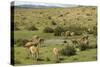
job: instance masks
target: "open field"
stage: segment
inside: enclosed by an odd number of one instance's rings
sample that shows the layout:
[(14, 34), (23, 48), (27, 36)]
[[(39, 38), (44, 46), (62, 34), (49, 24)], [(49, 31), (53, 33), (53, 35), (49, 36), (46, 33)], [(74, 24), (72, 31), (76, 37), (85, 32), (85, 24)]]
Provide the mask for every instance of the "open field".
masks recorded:
[[(37, 62), (33, 60), (31, 59), (33, 58), (28, 58), (27, 52), (26, 52), (25, 48), (21, 47), (16, 47), (15, 50), (15, 65), (21, 65), (34, 64), (47, 64), (56, 63), (55, 58), (53, 56), (52, 52), (51, 52), (53, 47), (55, 46), (54, 44), (54, 46), (44, 47), (40, 49), (41, 51), (41, 55), (40, 53), (41, 59), (42, 60)], [(96, 53), (97, 55), (97, 50), (95, 49), (89, 49), (89, 50), (77, 52), (77, 55), (69, 56), (71, 57), (67, 56), (60, 56), (64, 58), (59, 62), (63, 63), (74, 62), (82, 62), (86, 61), (84, 62), (89, 61), (96, 61), (97, 60), (97, 56)], [(48, 62), (48, 57), (50, 59)], [(61, 47), (59, 46), (58, 46), (56, 47)]]
[[(27, 39), (33, 37), (31, 36), (38, 34), (36, 35), (40, 35), (42, 36), (39, 37), (45, 37), (46, 39), (46, 41), (43, 43), (41, 48), (40, 49), (40, 56), (42, 60), (37, 62), (33, 60), (32, 60), (31, 56), (29, 59), (27, 52), (27, 49), (22, 46), (20, 47), (15, 46), (14, 49), (15, 47), (14, 52), (15, 50), (14, 56), (15, 54), (15, 65), (20, 65), (35, 64), (46, 64), (44, 63), (48, 64), (52, 63), (56, 63), (55, 59), (53, 55), (52, 49), (55, 47), (59, 48), (60, 49), (64, 47), (63, 45), (65, 44), (65, 45), (68, 43), (63, 43), (63, 40), (65, 40), (63, 37), (59, 36), (60, 37), (56, 36), (51, 35), (53, 34), (48, 34), (48, 36), (46, 35), (45, 34), (43, 35), (40, 34), (43, 34), (43, 33), (37, 33), (36, 31), (35, 32), (33, 31), (34, 32), (30, 31), (32, 32), (28, 31), (17, 31), (15, 32), (16, 38), (16, 39), (19, 38), (17, 39), (23, 38)], [(78, 51), (75, 53), (77, 54), (69, 57), (70, 56), (61, 56), (61, 58), (64, 58), (59, 62), (63, 63), (70, 62), (77, 62), (92, 61), (96, 61), (97, 59), (97, 49), (95, 48), (91, 49), (90, 49), (83, 51)], [(89, 39), (90, 41), (90, 45), (96, 45), (96, 38), (92, 35), (91, 34)], [(72, 40), (71, 39), (82, 37), (80, 36), (72, 36), (74, 37), (69, 37), (68, 40)], [(54, 42), (57, 40), (59, 39), (60, 41), (56, 43)], [(51, 43), (47, 41), (48, 40), (52, 40)], [(27, 35), (29, 34), (30, 36)], [(48, 60), (49, 57), (49, 62)], [(52, 37), (49, 37), (50, 36)]]
[[(65, 46), (71, 43), (73, 46), (73, 43), (71, 41), (74, 39), (80, 39), (85, 34), (89, 36), (89, 48), (83, 51), (79, 50), (79, 46), (77, 49), (75, 46), (76, 53), (75, 55), (69, 56), (65, 55), (67, 56), (61, 54), (60, 57), (60, 63), (78, 62), (91, 61), (96, 61), (97, 59), (97, 25), (97, 14), (96, 7), (85, 6), (87, 7), (79, 6), (81, 7), (63, 8), (49, 8), (33, 9), (19, 8), (15, 8), (14, 20), (13, 24), (14, 23), (14, 57), (15, 65), (19, 65), (36, 64), (46, 64), (57, 63), (55, 58), (53, 54), (53, 48), (55, 48), (55, 47), (61, 50), (63, 48), (65, 48)], [(44, 39), (44, 43), (40, 44), (42, 45), (39, 50), (40, 50), (40, 54), (39, 56), (40, 60), (37, 61), (32, 58), (33, 57), (28, 56), (28, 54), (27, 49), (23, 46), (26, 45), (22, 42), (25, 40), (31, 40), (34, 35), (35, 37), (35, 35), (39, 36), (39, 37)], [(61, 35), (62, 32), (67, 32), (65, 31), (75, 32), (75, 35), (66, 37)], [(66, 41), (69, 43), (64, 43), (64, 41)], [(87, 30), (90, 29), (90, 31)]]

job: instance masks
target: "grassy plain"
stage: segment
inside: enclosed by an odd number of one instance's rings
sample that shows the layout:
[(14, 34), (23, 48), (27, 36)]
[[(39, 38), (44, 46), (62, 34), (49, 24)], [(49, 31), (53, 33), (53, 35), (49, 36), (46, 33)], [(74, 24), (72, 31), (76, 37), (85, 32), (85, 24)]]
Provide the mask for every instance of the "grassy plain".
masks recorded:
[[(84, 28), (89, 29), (87, 28), (93, 29), (91, 28), (96, 27), (97, 21), (97, 14), (96, 7), (92, 7), (89, 6), (85, 7), (80, 7), (64, 8), (50, 8), (34, 9), (19, 8), (15, 8), (14, 21), (14, 28), (15, 26), (17, 30), (14, 30), (14, 41), (22, 39), (31, 39), (34, 35), (38, 35), (46, 40), (52, 40), (52, 43), (47, 42), (47, 43), (42, 44), (42, 48), (41, 46), (40, 51), (41, 49), (40, 53), (41, 61), (37, 61), (37, 62), (32, 59), (33, 58), (28, 58), (28, 55), (26, 49), (22, 46), (16, 46), (20, 43), (14, 43), (14, 55), (15, 65), (19, 65), (36, 64), (45, 64), (56, 63), (52, 51), (53, 48), (56, 47), (60, 49), (64, 47), (63, 44), (64, 44), (62, 40), (65, 40), (64, 37), (60, 36), (54, 36), (54, 33), (47, 33), (43, 32), (44, 28), (46, 27), (50, 27), (54, 29), (54, 28), (58, 26), (65, 27), (66, 27), (70, 29), (70, 27), (74, 27), (71, 29), (73, 29), (76, 31), (74, 32), (79, 31), (80, 28)], [(83, 51), (78, 51), (77, 50), (76, 55), (70, 56), (61, 56), (62, 60), (60, 61), (61, 63), (74, 62), (92, 61), (96, 61), (97, 59), (97, 48), (94, 48)], [(96, 37), (97, 39), (96, 35), (91, 34), (87, 34), (89, 35), (89, 45), (97, 45), (96, 40), (97, 42)], [(82, 37), (82, 35), (76, 35), (74, 36), (70, 36), (68, 39), (68, 40), (75, 39)], [(39, 30), (35, 30), (31, 31), (29, 29), (33, 24)], [(59, 44), (59, 42), (55, 44), (56, 41), (54, 40), (59, 39), (62, 44)], [(82, 29), (82, 33), (84, 32)]]

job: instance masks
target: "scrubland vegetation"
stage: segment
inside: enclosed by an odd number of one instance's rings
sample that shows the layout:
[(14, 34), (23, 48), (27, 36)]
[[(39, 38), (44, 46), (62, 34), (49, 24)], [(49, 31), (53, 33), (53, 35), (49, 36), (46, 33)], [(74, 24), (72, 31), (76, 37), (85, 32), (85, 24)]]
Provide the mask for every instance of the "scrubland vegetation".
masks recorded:
[[(52, 50), (55, 47), (59, 49), (60, 50), (60, 54), (59, 63), (74, 62), (92, 61), (96, 61), (97, 59), (97, 12), (96, 7), (90, 6), (83, 7), (79, 6), (81, 7), (62, 8), (47, 8), (35, 9), (19, 8), (15, 8), (14, 17), (14, 52), (14, 57), (15, 65), (19, 65), (34, 64), (43, 64), (48, 63), (46, 64), (54, 63), (58, 63), (54, 57)], [(30, 57), (28, 56), (26, 48), (24, 46), (27, 42), (31, 40), (33, 36), (34, 36), (37, 35), (45, 40), (44, 43), (40, 44), (42, 45), (40, 48), (40, 56), (38, 61), (36, 61)], [(75, 47), (73, 43), (70, 41), (73, 39), (80, 39), (85, 34), (89, 36), (89, 46), (83, 44), (77, 47)], [(73, 32), (75, 33), (72, 37), (71, 35), (67, 37), (65, 36), (67, 35), (62, 35), (62, 32), (66, 32), (67, 31)]]

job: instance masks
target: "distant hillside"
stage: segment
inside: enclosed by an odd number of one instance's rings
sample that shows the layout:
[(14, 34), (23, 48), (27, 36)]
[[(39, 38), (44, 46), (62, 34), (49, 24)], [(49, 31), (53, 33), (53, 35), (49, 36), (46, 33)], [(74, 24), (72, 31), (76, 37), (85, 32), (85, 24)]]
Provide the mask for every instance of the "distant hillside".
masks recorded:
[[(34, 9), (29, 8), (31, 9), (22, 8), (18, 9), (20, 8), (15, 8), (15, 12), (14, 19), (15, 17), (14, 21), (15, 25), (16, 26), (21, 29), (24, 30), (22, 29), (27, 29), (25, 28), (31, 25), (34, 25), (40, 29), (42, 29), (47, 26), (49, 26), (53, 28), (54, 27), (59, 25), (62, 26), (68, 26), (66, 27), (71, 26), (76, 26), (87, 27), (91, 27), (96, 26), (97, 22), (97, 11), (96, 9), (98, 8), (94, 7), (89, 7), (91, 6), (87, 7), (89, 6), (84, 7), (82, 6), (83, 7), (79, 6), (81, 7), (77, 7), (63, 8), (51, 8), (43, 9), (45, 8), (37, 9), (34, 8)], [(27, 6), (27, 7), (31, 7), (29, 6), (31, 5)], [(36, 7), (38, 7), (37, 5)], [(42, 5), (41, 7), (43, 7)]]

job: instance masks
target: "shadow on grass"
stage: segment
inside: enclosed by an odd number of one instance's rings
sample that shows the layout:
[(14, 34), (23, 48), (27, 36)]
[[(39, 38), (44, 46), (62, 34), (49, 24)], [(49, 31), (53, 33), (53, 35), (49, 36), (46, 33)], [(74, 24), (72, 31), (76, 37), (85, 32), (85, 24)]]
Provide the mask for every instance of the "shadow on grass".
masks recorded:
[(44, 61), (44, 59), (40, 58), (35, 59), (38, 61)]

